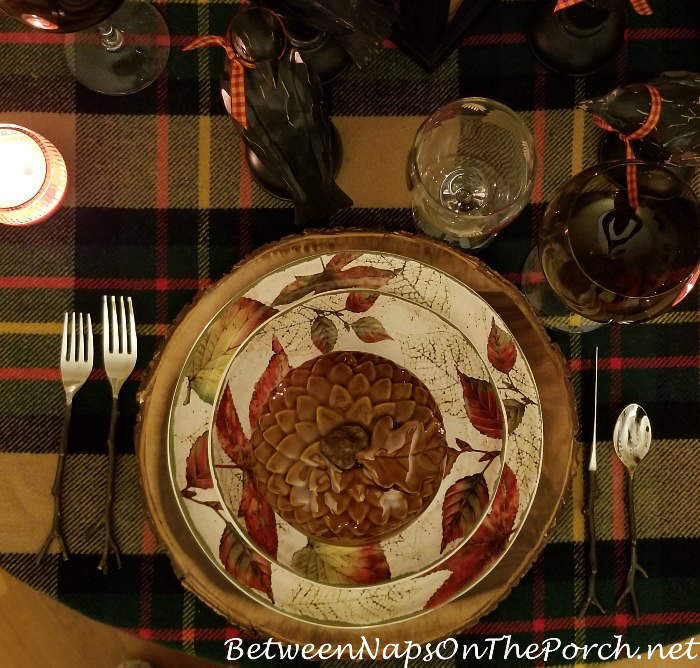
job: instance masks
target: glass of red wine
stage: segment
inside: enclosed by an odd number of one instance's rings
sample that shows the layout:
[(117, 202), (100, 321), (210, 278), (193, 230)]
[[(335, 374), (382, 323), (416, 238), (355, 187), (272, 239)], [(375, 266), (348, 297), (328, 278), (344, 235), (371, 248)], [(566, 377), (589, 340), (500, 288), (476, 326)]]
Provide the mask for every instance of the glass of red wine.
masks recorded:
[(164, 20), (155, 7), (145, 0), (0, 0), (0, 8), (11, 17), (33, 28), (47, 32), (71, 33), (66, 42), (66, 54), (69, 67), (78, 81), (91, 90), (108, 95), (125, 95), (142, 90), (158, 77), (166, 65), (169, 52), (169, 33)]
[[(583, 171), (566, 182), (548, 206), (540, 229), (538, 248), (530, 254), (523, 270), (522, 289), (547, 326), (567, 332), (588, 331), (609, 322), (628, 323), (649, 319), (670, 309), (688, 294), (697, 280), (700, 269), (700, 202), (691, 187), (674, 172), (661, 165), (637, 160), (601, 163)], [(636, 202), (629, 189), (635, 181), (638, 194)]]

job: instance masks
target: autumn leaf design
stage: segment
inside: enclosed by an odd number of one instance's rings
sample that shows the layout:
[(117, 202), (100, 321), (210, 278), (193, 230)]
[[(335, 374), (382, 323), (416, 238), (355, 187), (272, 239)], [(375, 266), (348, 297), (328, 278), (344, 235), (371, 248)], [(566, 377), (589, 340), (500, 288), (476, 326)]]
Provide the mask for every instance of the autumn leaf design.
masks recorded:
[(451, 472), (454, 465), (458, 458), (461, 453), (461, 451), (454, 448), (448, 447), (446, 453), (446, 460), (444, 477), (448, 476)]
[(327, 353), (332, 351), (336, 344), (338, 336), (338, 331), (336, 326), (327, 316), (318, 315), (311, 324), (311, 338), (314, 345), (321, 353)]
[(278, 541), (274, 511), (269, 503), (260, 493), (252, 476), (245, 472), (242, 495), (238, 515), (244, 519), (248, 534), (255, 544), (273, 558), (277, 558)]
[(356, 291), (348, 294), (346, 301), (345, 308), (347, 310), (354, 313), (363, 313), (370, 309), (378, 299), (380, 293), (365, 291)]
[(480, 517), (489, 500), (489, 493), (486, 481), (482, 473), (478, 473), (463, 478), (454, 483), (447, 491), (444, 498), (442, 512), (442, 534), (441, 553), (449, 543), (465, 536), (472, 530)]
[(292, 560), (292, 568), (302, 575), (314, 581), (329, 584), (359, 584), (368, 585), (389, 580), (391, 576), (389, 565), (381, 548), (376, 544), (367, 546), (355, 547), (343, 547), (309, 541), (305, 547), (295, 553)]
[(449, 601), (496, 559), (502, 554), (512, 533), (519, 504), (519, 493), (516, 476), (506, 464), (503, 470), (490, 511), (467, 543), (445, 561), (431, 572), (449, 570), (451, 574), (427, 602), (425, 608), (433, 608)]
[(462, 386), (466, 412), (473, 426), (481, 433), (488, 437), (501, 439), (503, 435), (503, 420), (495, 388), (487, 381), (467, 376), (458, 370), (458, 376)]
[(367, 316), (357, 320), (351, 324), (353, 330), (360, 340), (366, 343), (373, 343), (385, 340), (394, 340), (386, 331), (384, 327), (379, 320), (371, 316)]
[[(216, 434), (221, 447), (236, 467), (243, 471), (243, 488), (237, 516), (243, 518), (248, 534), (255, 544), (272, 557), (277, 558), (278, 541), (275, 517), (272, 507), (260, 494), (250, 472), (253, 459), (253, 449), (251, 441), (245, 437), (233, 400), (230, 385), (227, 385), (222, 395), (215, 417)], [(255, 385), (249, 408), (251, 430), (255, 429), (261, 412), (271, 393), (290, 370), (287, 354), (277, 338), (273, 336), (271, 345), (273, 353), (263, 373)]]
[(468, 443), (460, 438), (456, 438), (455, 441), (457, 448), (448, 447), (447, 452), (445, 476), (449, 475), (459, 455), (465, 452), (473, 452), (482, 453), (482, 456), (479, 460), (479, 462), (490, 462), (502, 454), (500, 449), (492, 450), (482, 450), (474, 448)]
[(272, 307), (290, 304), (310, 294), (319, 294), (331, 290), (347, 288), (372, 290), (380, 288), (400, 272), (400, 270), (388, 270), (367, 266), (361, 266), (345, 269), (346, 265), (358, 259), (363, 253), (353, 252), (335, 254), (322, 271), (315, 274), (304, 276), (296, 276), (294, 280), (284, 287), (272, 303)]
[(497, 326), (495, 322), (495, 318), (492, 318), (492, 322), (487, 344), (487, 355), (490, 362), (496, 369), (506, 374), (511, 371), (515, 363), (517, 355), (517, 350), (513, 339), (509, 332)]
[(508, 426), (508, 432), (513, 433), (520, 424), (523, 418), (525, 410), (525, 404), (513, 398), (505, 398), (503, 402), (506, 415), (506, 419)]
[(253, 455), (251, 442), (244, 435), (233, 400), (229, 384), (227, 385), (217, 408), (215, 419), (216, 434), (222, 448), (234, 464), (244, 470), (251, 469)]
[(290, 369), (288, 358), (286, 353), (276, 336), (273, 336), (272, 345), (272, 349), (273, 353), (264, 372), (257, 382), (254, 389), (249, 408), (249, 419), (251, 431), (255, 429), (262, 410), (272, 391), (283, 379), (286, 376)]
[(208, 452), (208, 429), (197, 438), (191, 448), (186, 461), (186, 481), (187, 485), (186, 489), (192, 488), (205, 489), (211, 489), (214, 485), (209, 465)]
[(261, 591), (274, 603), (274, 599), (271, 582), (271, 563), (245, 544), (231, 525), (227, 524), (222, 535), (219, 548), (219, 557), (226, 570), (240, 583), (247, 587)]
[(361, 251), (359, 252), (341, 252), (334, 255), (328, 263), (326, 269), (333, 271), (340, 271), (347, 265), (360, 258), (365, 253)]
[(207, 331), (205, 336), (195, 350), (187, 369), (188, 389), (185, 404), (190, 401), (190, 393), (193, 389), (201, 399), (209, 404), (213, 403), (220, 378), (236, 349), (257, 326), (275, 314), (277, 310), (253, 299), (243, 297), (234, 302), (216, 321)]

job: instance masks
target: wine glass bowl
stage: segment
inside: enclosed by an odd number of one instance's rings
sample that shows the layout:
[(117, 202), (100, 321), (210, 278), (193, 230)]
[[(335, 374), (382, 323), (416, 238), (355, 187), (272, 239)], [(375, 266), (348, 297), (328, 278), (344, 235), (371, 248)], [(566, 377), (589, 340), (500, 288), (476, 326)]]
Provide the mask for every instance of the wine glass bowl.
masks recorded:
[[(669, 309), (687, 292), (695, 277), (700, 256), (698, 237), (700, 221), (700, 202), (690, 186), (669, 169), (661, 165), (633, 160), (604, 163), (587, 169), (570, 179), (559, 191), (546, 210), (539, 237), (539, 258), (546, 281), (560, 299), (574, 312), (594, 322), (633, 322), (648, 319)], [(628, 189), (629, 174), (635, 178), (638, 195), (637, 207)]]
[(534, 182), (535, 168), (534, 140), (528, 128), (511, 109), (495, 101), (483, 98), (466, 98), (451, 102), (439, 109), (425, 120), (417, 132), (408, 158), (407, 177), (414, 217), (417, 227), (427, 234), (441, 238), (467, 249), (481, 247), (491, 240), (494, 234), (513, 220), (529, 201)]

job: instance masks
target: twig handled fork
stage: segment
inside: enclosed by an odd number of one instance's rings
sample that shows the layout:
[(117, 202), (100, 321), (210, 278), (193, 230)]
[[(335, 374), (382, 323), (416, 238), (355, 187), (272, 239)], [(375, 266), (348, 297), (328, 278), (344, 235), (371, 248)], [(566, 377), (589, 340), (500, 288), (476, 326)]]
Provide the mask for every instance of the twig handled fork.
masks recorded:
[[(110, 552), (114, 552), (118, 567), (121, 567), (121, 554), (116, 540), (113, 523), (113, 510), (115, 491), (116, 459), (115, 434), (119, 415), (118, 396), (125, 381), (134, 369), (137, 355), (137, 343), (135, 322), (131, 298), (119, 298), (119, 310), (114, 296), (108, 299), (105, 295), (103, 299), (103, 353), (105, 370), (112, 389), (112, 404), (108, 440), (108, 469), (106, 502), (102, 516), (91, 529), (91, 533), (103, 530), (102, 554), (98, 567), (105, 575), (108, 570), (108, 560)], [(64, 560), (68, 559), (69, 554), (62, 528), (62, 490), (73, 397), (86, 381), (93, 367), (93, 336), (90, 316), (72, 313), (71, 318), (66, 312), (63, 327), (60, 369), (66, 397), (66, 407), (57, 468), (52, 490), (54, 501), (54, 513), (52, 526), (44, 543), (37, 555), (37, 562), (41, 561), (56, 540)]]
[(107, 495), (103, 514), (91, 530), (91, 534), (101, 529), (103, 533), (103, 541), (101, 557), (98, 567), (103, 573), (107, 574), (110, 551), (114, 553), (118, 568), (121, 568), (121, 554), (116, 540), (113, 523), (113, 508), (115, 492), (116, 458), (115, 436), (117, 420), (119, 416), (118, 397), (124, 383), (135, 367), (137, 355), (137, 343), (135, 322), (131, 297), (127, 298), (128, 316), (123, 296), (119, 301), (119, 317), (117, 311), (117, 302), (114, 296), (109, 299), (105, 296), (103, 300), (103, 354), (105, 370), (112, 389), (112, 402), (109, 431), (107, 444), (108, 451)]
[[(63, 559), (67, 561), (69, 554), (62, 530), (62, 489), (73, 397), (86, 381), (93, 367), (93, 335), (90, 315), (84, 318), (83, 313), (71, 313), (69, 329), (69, 315), (65, 312), (62, 334), (60, 368), (61, 376), (66, 397), (66, 404), (56, 472), (52, 489), (54, 508), (52, 526), (42, 547), (37, 555), (37, 563), (42, 561), (55, 539), (58, 543)], [(78, 330), (76, 333), (76, 320), (78, 324)]]

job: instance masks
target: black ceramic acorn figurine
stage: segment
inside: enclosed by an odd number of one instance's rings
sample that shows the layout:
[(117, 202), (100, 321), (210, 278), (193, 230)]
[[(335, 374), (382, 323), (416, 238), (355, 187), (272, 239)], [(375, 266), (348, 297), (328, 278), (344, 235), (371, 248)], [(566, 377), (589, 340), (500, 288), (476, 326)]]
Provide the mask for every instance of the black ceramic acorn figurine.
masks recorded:
[[(352, 205), (352, 201), (335, 183), (340, 151), (339, 144), (334, 148), (334, 128), (327, 113), (318, 76), (306, 63), (298, 50), (288, 45), (285, 27), (277, 14), (261, 7), (250, 7), (237, 12), (229, 26), (226, 39), (229, 55), (225, 80), (222, 84), (222, 96), (246, 146), (249, 165), (257, 181), (273, 195), (286, 196), (295, 204), (295, 222), (301, 227), (320, 221), (339, 210)], [(244, 81), (244, 124), (240, 115), (235, 113), (236, 97), (241, 91), (231, 90), (231, 67), (237, 67)]]
[[(650, 104), (649, 86), (655, 87), (661, 98), (660, 116), (655, 126), (644, 138), (631, 140), (631, 145), (636, 158), (680, 166), (700, 166), (700, 74), (685, 72), (667, 72), (659, 75), (647, 84), (632, 84), (618, 88), (603, 96), (583, 101), (578, 106), (599, 118), (621, 135), (628, 136), (638, 130), (645, 122)], [(615, 134), (611, 133), (604, 138), (604, 158), (616, 157), (611, 151), (625, 152), (620, 141), (614, 142), (607, 137), (617, 138)]]
[(625, 0), (584, 0), (558, 10), (560, 0), (536, 0), (534, 14), (528, 35), (530, 45), (537, 58), (548, 68), (557, 73), (576, 76), (583, 76), (599, 70), (612, 58), (619, 48), (624, 38), (625, 24)]
[(300, 50), (305, 58), (318, 73), (324, 83), (331, 81), (352, 63), (361, 68), (369, 62), (381, 49), (382, 41), (390, 35), (396, 13), (390, 7), (375, 0), (254, 0), (257, 4), (267, 7), (283, 16), (289, 32), (290, 41)]

